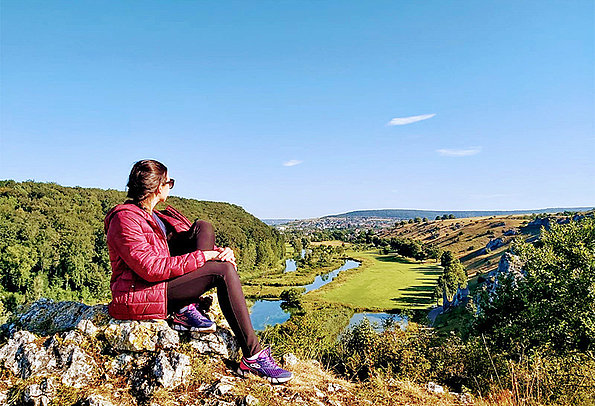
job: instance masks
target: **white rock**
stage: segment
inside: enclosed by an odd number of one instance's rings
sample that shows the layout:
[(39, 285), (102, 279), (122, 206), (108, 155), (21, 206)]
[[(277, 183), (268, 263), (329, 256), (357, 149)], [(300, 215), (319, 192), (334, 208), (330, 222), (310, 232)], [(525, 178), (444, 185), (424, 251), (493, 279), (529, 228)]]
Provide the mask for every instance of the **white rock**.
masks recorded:
[(253, 396), (249, 394), (242, 399), (241, 404), (243, 406), (256, 406), (260, 405), (260, 403), (258, 399)]
[(42, 298), (33, 303), (26, 312), (18, 315), (18, 324), (24, 329), (46, 336), (59, 332), (75, 328), (81, 320), (91, 320), (95, 322), (108, 318), (107, 305), (101, 305), (89, 306), (82, 303), (69, 301), (59, 302), (54, 302), (53, 300)]
[(113, 406), (113, 403), (112, 403), (108, 401), (100, 395), (96, 394), (93, 394), (89, 396), (83, 401), (83, 405), (88, 406)]
[(441, 386), (433, 382), (428, 382), (427, 386), (427, 390), (432, 393), (439, 394), (445, 393), (444, 392), (444, 388)]
[(216, 354), (228, 359), (232, 359), (233, 360), (237, 358), (239, 354), (239, 347), (237, 341), (229, 331), (219, 327), (216, 332), (208, 334), (193, 332), (191, 334), (192, 339), (190, 342), (191, 346), (201, 354)]
[(17, 376), (21, 376), (21, 369), (18, 361), (17, 360), (17, 352), (22, 352), (27, 345), (33, 344), (36, 339), (35, 335), (27, 331), (17, 331), (13, 336), (0, 350), (0, 363), (3, 363), (7, 369)]
[(76, 326), (76, 329), (87, 335), (91, 336), (95, 336), (98, 332), (98, 328), (95, 326), (91, 320), (83, 319), (84, 320), (80, 320)]
[(228, 393), (233, 390), (234, 386), (226, 383), (219, 382), (214, 385), (213, 392), (216, 396), (222, 396)]
[(158, 382), (164, 387), (169, 389), (177, 387), (181, 384), (185, 383), (186, 379), (191, 373), (190, 358), (186, 355), (174, 352), (167, 354), (162, 350), (157, 356), (153, 368), (153, 372)]
[(23, 399), (22, 397), (24, 403), (36, 406), (48, 406), (52, 399), (55, 394), (55, 386), (52, 378), (45, 378), (38, 383), (32, 384), (26, 387), (23, 393)]
[(91, 381), (95, 371), (96, 365), (93, 359), (88, 355), (79, 347), (74, 347), (74, 348), (68, 360), (68, 364), (67, 368), (63, 374), (61, 380), (64, 385), (79, 388), (86, 386), (89, 381)]
[(292, 353), (286, 353), (288, 354), (284, 354), (282, 358), (284, 366), (289, 367), (295, 366), (298, 362), (298, 360), (296, 356)]
[(122, 353), (113, 359), (110, 364), (110, 370), (112, 374), (127, 374), (130, 370), (132, 366), (134, 359), (130, 354), (126, 353)]
[(130, 351), (134, 352), (147, 351), (155, 351), (159, 349), (164, 349), (175, 348), (179, 343), (179, 337), (178, 333), (170, 328), (165, 320), (140, 321), (120, 320), (112, 320), (104, 330), (104, 334), (107, 340), (113, 349), (120, 351)]
[(333, 383), (329, 383), (327, 387), (327, 392), (331, 393), (342, 390), (343, 389), (341, 385)]

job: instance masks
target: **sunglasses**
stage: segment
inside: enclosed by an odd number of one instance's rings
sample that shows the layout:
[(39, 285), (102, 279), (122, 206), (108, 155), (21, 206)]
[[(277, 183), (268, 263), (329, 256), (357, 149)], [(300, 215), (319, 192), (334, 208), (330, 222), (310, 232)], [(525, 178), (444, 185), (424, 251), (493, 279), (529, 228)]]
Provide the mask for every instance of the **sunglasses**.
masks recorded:
[(162, 184), (165, 185), (169, 185), (170, 189), (172, 189), (174, 187), (175, 181), (173, 178), (170, 178), (170, 180)]

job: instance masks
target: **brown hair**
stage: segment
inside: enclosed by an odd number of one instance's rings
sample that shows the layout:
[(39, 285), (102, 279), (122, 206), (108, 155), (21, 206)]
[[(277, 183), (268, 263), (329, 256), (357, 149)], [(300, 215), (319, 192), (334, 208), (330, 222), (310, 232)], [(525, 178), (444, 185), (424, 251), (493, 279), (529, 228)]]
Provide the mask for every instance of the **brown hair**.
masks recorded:
[(167, 180), (167, 169), (165, 165), (155, 160), (141, 160), (134, 164), (130, 173), (127, 185), (128, 189), (127, 195), (133, 203), (138, 203), (144, 200), (152, 193), (156, 192), (160, 186)]

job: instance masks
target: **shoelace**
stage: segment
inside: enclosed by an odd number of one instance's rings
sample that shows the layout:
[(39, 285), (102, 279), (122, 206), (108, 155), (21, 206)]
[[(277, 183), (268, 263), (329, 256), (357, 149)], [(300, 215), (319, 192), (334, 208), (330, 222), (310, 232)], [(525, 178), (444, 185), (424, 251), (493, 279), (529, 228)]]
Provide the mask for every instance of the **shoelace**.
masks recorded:
[(265, 368), (272, 368), (277, 369), (281, 368), (279, 366), (272, 357), (273, 356), (267, 355), (261, 360), (260, 360)]
[(198, 310), (194, 309), (189, 309), (186, 313), (187, 317), (193, 321), (199, 323), (204, 323), (209, 321), (206, 317), (201, 314)]

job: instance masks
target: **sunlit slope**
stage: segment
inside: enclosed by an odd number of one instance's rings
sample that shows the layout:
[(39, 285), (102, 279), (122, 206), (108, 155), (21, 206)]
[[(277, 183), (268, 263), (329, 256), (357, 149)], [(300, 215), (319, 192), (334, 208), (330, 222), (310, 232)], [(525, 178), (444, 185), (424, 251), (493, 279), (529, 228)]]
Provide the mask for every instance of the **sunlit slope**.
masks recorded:
[[(477, 273), (485, 272), (495, 268), (502, 253), (510, 248), (510, 244), (514, 238), (532, 239), (539, 234), (539, 227), (523, 227), (530, 222), (528, 216), (502, 216), (476, 217), (460, 219), (436, 220), (418, 223), (408, 223), (382, 233), (381, 236), (388, 238), (393, 237), (409, 238), (421, 241), (425, 244), (435, 244), (443, 249), (452, 251), (460, 260), (471, 276)], [(504, 245), (488, 252), (483, 250), (490, 241), (501, 238)], [(511, 231), (519, 233), (510, 236)]]

